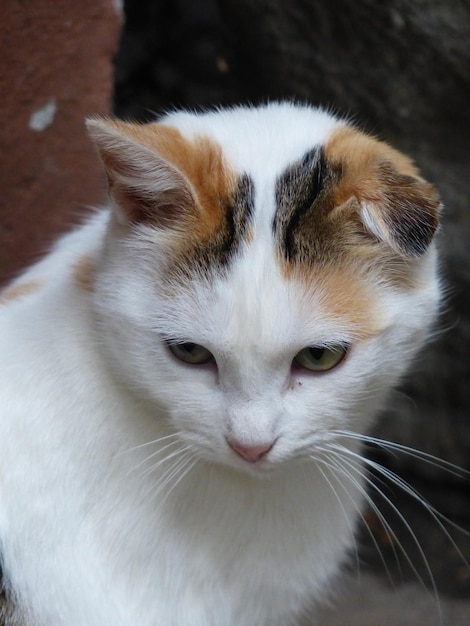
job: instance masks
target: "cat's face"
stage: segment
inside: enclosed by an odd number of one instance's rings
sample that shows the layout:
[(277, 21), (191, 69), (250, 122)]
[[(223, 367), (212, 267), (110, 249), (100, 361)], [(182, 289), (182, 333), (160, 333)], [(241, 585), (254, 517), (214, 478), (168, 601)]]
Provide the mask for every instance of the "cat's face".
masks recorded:
[(166, 419), (195, 453), (206, 459), (259, 473), (284, 463), (309, 457), (339, 430), (363, 431), (372, 420), (387, 392), (403, 372), (422, 343), (438, 302), (434, 251), (428, 248), (437, 225), (438, 198), (405, 157), (324, 114), (307, 108), (273, 105), (265, 109), (170, 117), (161, 125), (137, 126), (111, 122), (93, 122), (90, 127), (106, 166), (114, 210), (102, 266), (95, 283), (95, 301), (111, 357), (125, 380), (156, 406), (156, 420)]

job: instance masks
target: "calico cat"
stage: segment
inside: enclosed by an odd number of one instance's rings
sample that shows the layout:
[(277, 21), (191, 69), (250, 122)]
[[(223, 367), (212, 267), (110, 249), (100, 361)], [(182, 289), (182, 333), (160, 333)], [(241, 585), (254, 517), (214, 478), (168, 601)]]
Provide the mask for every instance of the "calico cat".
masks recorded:
[(328, 113), (306, 106), (275, 102), (259, 108), (235, 108), (198, 114), (178, 111), (148, 125), (101, 119), (88, 120), (88, 128), (103, 161), (109, 188), (109, 206), (60, 241), (46, 257), (24, 273), (0, 294), (0, 553), (6, 593), (14, 610), (7, 623), (39, 626), (287, 626), (327, 597), (350, 548), (364, 495), (359, 441), (425, 339), (438, 307), (440, 293), (434, 239), (440, 207), (438, 196), (405, 156)]

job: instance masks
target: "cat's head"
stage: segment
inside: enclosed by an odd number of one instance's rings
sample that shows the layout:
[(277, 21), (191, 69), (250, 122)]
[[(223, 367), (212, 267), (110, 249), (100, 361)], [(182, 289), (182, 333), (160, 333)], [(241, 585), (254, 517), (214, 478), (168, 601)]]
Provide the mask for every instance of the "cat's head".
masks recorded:
[(167, 421), (196, 454), (210, 460), (257, 471), (315, 453), (332, 434), (343, 429), (361, 431), (371, 422), (389, 388), (396, 382), (423, 341), (436, 312), (439, 295), (433, 238), (438, 225), (439, 200), (432, 186), (425, 182), (407, 157), (316, 108), (275, 103), (261, 108), (240, 108), (203, 114), (175, 113), (154, 124), (141, 125), (107, 120), (90, 120), (88, 126), (105, 166), (113, 210), (101, 266), (95, 281), (95, 303), (110, 358), (126, 383), (155, 405), (155, 420)]

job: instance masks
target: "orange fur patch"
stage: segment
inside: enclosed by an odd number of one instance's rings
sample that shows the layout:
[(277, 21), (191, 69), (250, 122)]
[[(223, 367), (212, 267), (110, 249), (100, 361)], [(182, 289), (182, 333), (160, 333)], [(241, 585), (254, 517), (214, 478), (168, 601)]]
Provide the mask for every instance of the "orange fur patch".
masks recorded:
[(198, 136), (192, 141), (188, 140), (175, 128), (158, 123), (141, 125), (109, 120), (107, 124), (115, 128), (119, 133), (152, 150), (178, 169), (188, 180), (194, 192), (199, 205), (199, 215), (188, 235), (199, 240), (206, 240), (218, 230), (223, 223), (224, 216), (223, 205), (234, 195), (237, 177), (229, 168), (223, 157), (221, 148), (217, 143), (205, 136)]
[(76, 285), (83, 291), (92, 292), (93, 284), (95, 267), (93, 259), (88, 255), (84, 255), (73, 264), (73, 279)]
[[(418, 265), (413, 260), (423, 254), (430, 243), (438, 224), (439, 198), (433, 187), (419, 176), (419, 172), (409, 158), (385, 144), (346, 126), (334, 130), (323, 148), (323, 158), (319, 154), (294, 164), (281, 178), (278, 184), (279, 201), (276, 227), (280, 244), (279, 258), (286, 279), (296, 273), (307, 283), (318, 268), (345, 269), (354, 285), (354, 275), (351, 266), (364, 276), (369, 273), (373, 282), (378, 277), (401, 288), (412, 287), (419, 283)], [(363, 206), (369, 213), (369, 223), (363, 222)], [(347, 281), (340, 281), (347, 292)], [(298, 188), (290, 191), (293, 182)], [(320, 180), (316, 188), (312, 181)]]
[(316, 301), (320, 301), (321, 306), (332, 316), (346, 324), (353, 332), (355, 341), (364, 340), (376, 335), (383, 330), (379, 312), (373, 302), (372, 295), (366, 285), (366, 278), (345, 264), (336, 266), (321, 267), (308, 273), (308, 275), (299, 268), (301, 272), (299, 277), (308, 293), (310, 292)]
[(372, 175), (380, 163), (389, 163), (395, 167), (397, 171), (408, 176), (419, 177), (419, 173), (413, 163), (408, 157), (384, 143), (370, 137), (350, 127), (342, 126), (333, 131), (324, 146), (324, 152), (327, 162), (334, 164), (344, 164), (343, 175), (337, 185), (333, 188), (335, 206), (340, 206), (346, 202), (352, 197), (376, 199), (377, 195), (377, 178)]
[(0, 293), (0, 304), (5, 304), (22, 297), (28, 295), (37, 290), (41, 286), (41, 282), (38, 280), (34, 280), (24, 283), (20, 283), (7, 288)]

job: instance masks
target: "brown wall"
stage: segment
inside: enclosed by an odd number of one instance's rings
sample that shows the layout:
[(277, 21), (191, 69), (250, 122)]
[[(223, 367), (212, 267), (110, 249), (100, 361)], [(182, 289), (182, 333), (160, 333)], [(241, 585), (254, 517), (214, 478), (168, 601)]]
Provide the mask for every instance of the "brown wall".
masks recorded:
[(1, 112), (0, 149), (0, 282), (4, 282), (49, 246), (57, 233), (66, 229), (83, 214), (87, 206), (99, 203), (103, 197), (101, 172), (96, 157), (84, 130), (83, 118), (94, 113), (105, 114), (110, 111), (112, 88), (112, 59), (117, 43), (121, 17), (112, 0), (82, 0), (78, 3), (65, 0), (43, 1), (10, 0), (2, 5), (0, 25), (0, 108)]

